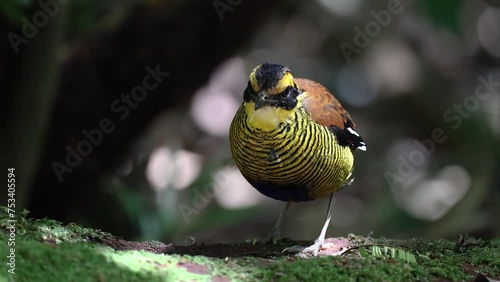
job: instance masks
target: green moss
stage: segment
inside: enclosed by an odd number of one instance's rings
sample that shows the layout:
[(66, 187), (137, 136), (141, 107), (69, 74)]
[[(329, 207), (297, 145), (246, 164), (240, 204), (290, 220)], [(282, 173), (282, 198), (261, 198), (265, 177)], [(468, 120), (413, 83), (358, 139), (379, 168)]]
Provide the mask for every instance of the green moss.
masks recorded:
[[(84, 228), (78, 225), (71, 223), (64, 226), (59, 222), (51, 219), (27, 219), (28, 211), (25, 210), (18, 215), (15, 219), (16, 233), (26, 239), (30, 239), (40, 241), (46, 241), (58, 243), (63, 242), (72, 242), (85, 241), (91, 238), (95, 238), (111, 234), (109, 234), (101, 231), (88, 228)], [(10, 225), (7, 209), (0, 206), (0, 229), (6, 232), (9, 232), (5, 229)]]
[(273, 264), (263, 268), (256, 276), (257, 279), (280, 281), (332, 281), (333, 277), (337, 281), (403, 281), (414, 280), (416, 276), (414, 269), (408, 265), (393, 261), (390, 262), (373, 259), (351, 259), (339, 257), (328, 257), (330, 258), (312, 259), (301, 259), (291, 263), (287, 263)]
[[(15, 276), (5, 272), (0, 273), (0, 278), (11, 278), (17, 281), (211, 281), (214, 276), (226, 277), (238, 280), (246, 279), (245, 268), (232, 264), (227, 264), (224, 260), (209, 258), (201, 256), (193, 257), (188, 256), (155, 254), (144, 251), (115, 251), (108, 247), (81, 242), (65, 242), (58, 244), (50, 244), (27, 240), (17, 240), (16, 245), (16, 261)], [(8, 253), (6, 241), (2, 241), (0, 248), (1, 253)]]
[(339, 281), (434, 281), (438, 280), (461, 281), (472, 281), (478, 273), (490, 277), (496, 278), (500, 277), (500, 240), (496, 240), (466, 247), (461, 250), (457, 247), (455, 242), (443, 240), (429, 241), (418, 239), (412, 239), (404, 241), (399, 241), (383, 239), (375, 239), (375, 244), (386, 244), (403, 248), (417, 255), (418, 264), (412, 264), (390, 259), (368, 258), (364, 259), (354, 255), (316, 259), (306, 259), (280, 260), (261, 267), (255, 273), (255, 279), (279, 281), (331, 281), (332, 277)]
[[(47, 219), (27, 219), (23, 216), (18, 218), (15, 224), (16, 228), (15, 246), (9, 246), (8, 241), (10, 233), (7, 214), (3, 212), (0, 216), (0, 243), (0, 253), (9, 254), (11, 248), (15, 248), (15, 274), (13, 275), (5, 271), (0, 272), (0, 281), (163, 281), (211, 281), (214, 276), (228, 274), (237, 278), (241, 275), (223, 271), (224, 261), (200, 256), (196, 257), (156, 254), (141, 250), (123, 251), (117, 251), (99, 244), (92, 243), (89, 239), (112, 235), (100, 231), (81, 227), (75, 224), (63, 225), (59, 222)], [(154, 247), (155, 242), (151, 242)]]
[(489, 277), (500, 277), (500, 239), (493, 240), (488, 242), (484, 242), (470, 239), (474, 244), (464, 247), (457, 247), (456, 242), (441, 240), (429, 241), (415, 240), (406, 240), (403, 244), (409, 249), (429, 257), (429, 259), (421, 259), (422, 265), (429, 268), (429, 272), (434, 274), (438, 277), (444, 277), (454, 281), (462, 280), (466, 279), (471, 280), (474, 275), (465, 272), (475, 272), (483, 274)]
[[(18, 240), (16, 243), (16, 260), (15, 275), (11, 276), (17, 281), (123, 281), (161, 281), (152, 274), (144, 272), (135, 272), (125, 268), (109, 259), (104, 252), (97, 250), (94, 246), (83, 243), (63, 243), (56, 245), (46, 244), (34, 241), (24, 240)], [(3, 241), (0, 250), (4, 253), (8, 252)]]
[[(278, 251), (296, 242), (283, 240), (273, 246), (261, 246), (243, 257), (238, 257), (244, 250), (249, 251), (249, 246), (244, 244), (226, 245), (221, 244), (211, 247), (217, 250), (225, 249), (230, 255), (227, 259), (212, 258), (200, 255), (193, 256), (156, 254), (142, 250), (118, 251), (91, 241), (102, 236), (109, 238), (109, 234), (71, 224), (65, 226), (53, 220), (32, 220), (21, 217), (16, 224), (17, 231), (15, 243), (16, 275), (11, 275), (4, 269), (0, 274), (0, 281), (170, 281), (333, 281), (434, 281), (438, 280), (457, 281), (471, 281), (477, 273), (496, 279), (500, 277), (500, 239), (488, 242), (474, 241), (467, 241), (458, 248), (454, 241), (411, 239), (407, 240), (369, 239), (361, 237), (349, 237), (359, 244), (376, 244), (387, 245), (408, 251), (416, 256), (417, 263), (406, 263), (400, 260), (370, 256), (365, 253), (364, 258), (358, 254), (359, 249), (351, 251), (339, 257), (330, 257), (315, 259), (303, 259), (288, 255), (283, 255)], [(5, 215), (0, 215), (0, 253), (5, 254), (10, 253), (8, 224)], [(161, 248), (165, 246), (160, 242), (151, 242), (141, 245)], [(192, 247), (197, 251), (208, 251), (210, 246), (203, 245)]]

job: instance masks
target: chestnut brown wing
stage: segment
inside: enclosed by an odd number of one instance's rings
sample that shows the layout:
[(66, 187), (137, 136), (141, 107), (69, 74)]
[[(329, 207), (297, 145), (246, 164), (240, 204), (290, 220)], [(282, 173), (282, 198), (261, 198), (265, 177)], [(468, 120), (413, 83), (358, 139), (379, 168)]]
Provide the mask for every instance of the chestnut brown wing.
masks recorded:
[(342, 106), (339, 101), (335, 98), (331, 92), (322, 85), (312, 80), (301, 78), (295, 78), (294, 81), (297, 85), (300, 91), (309, 93), (307, 96), (302, 102), (303, 107), (309, 112), (313, 121), (321, 125), (327, 126), (335, 134), (340, 145), (348, 146), (362, 150), (366, 150), (366, 146), (364, 141), (356, 131), (354, 131), (355, 125), (350, 115)]
[(347, 111), (342, 106), (329, 90), (319, 83), (308, 79), (300, 78), (295, 78), (294, 81), (300, 90), (308, 93), (308, 97), (303, 100), (303, 107), (310, 113), (312, 118), (316, 123), (327, 126), (335, 126), (344, 129), (346, 125), (354, 128), (355, 124)]

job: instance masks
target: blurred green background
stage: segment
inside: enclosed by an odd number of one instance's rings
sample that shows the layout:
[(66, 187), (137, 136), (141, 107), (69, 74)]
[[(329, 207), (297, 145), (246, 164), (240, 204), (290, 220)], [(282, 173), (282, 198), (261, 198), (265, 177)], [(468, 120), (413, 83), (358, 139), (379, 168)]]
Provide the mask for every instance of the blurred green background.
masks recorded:
[[(316, 80), (331, 90), (349, 111), (367, 144), (368, 152), (356, 152), (355, 184), (339, 192), (329, 236), (345, 236), (350, 233), (398, 238), (414, 237), (452, 238), (462, 233), (488, 238), (500, 236), (500, 28), (500, 1), (363, 0), (267, 1), (224, 0), (206, 1), (131, 0), (125, 1), (3, 0), (0, 4), (0, 84), (4, 108), (1, 112), (1, 155), (3, 168), (16, 167), (16, 210), (28, 209), (34, 217), (47, 217), (97, 228), (134, 240), (153, 239), (175, 243), (237, 241), (266, 236), (284, 204), (261, 196), (240, 175), (231, 158), (228, 141), (229, 123), (240, 104), (250, 71), (261, 62), (272, 62), (287, 65), (295, 76)], [(321, 230), (328, 199), (317, 201), (293, 205), (284, 222), (282, 236), (296, 239), (314, 239)], [(1, 205), (6, 204), (7, 192), (0, 194)]]

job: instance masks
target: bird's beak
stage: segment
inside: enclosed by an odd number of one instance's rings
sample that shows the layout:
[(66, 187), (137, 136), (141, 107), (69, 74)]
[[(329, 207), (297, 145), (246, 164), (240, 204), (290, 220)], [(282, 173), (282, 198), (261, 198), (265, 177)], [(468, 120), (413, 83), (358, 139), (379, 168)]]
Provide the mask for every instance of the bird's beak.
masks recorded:
[(268, 104), (268, 99), (266, 91), (262, 91), (258, 94), (258, 98), (256, 102), (255, 103), (255, 110), (257, 110), (261, 108), (267, 104)]

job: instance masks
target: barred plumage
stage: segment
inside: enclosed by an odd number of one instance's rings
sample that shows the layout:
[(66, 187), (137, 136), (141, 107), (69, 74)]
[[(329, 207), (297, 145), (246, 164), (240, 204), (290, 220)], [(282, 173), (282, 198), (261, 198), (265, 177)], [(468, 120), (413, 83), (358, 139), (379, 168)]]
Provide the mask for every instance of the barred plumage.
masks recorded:
[[(294, 124), (285, 124), (270, 132), (264, 132), (248, 127), (246, 110), (242, 106), (237, 113), (230, 127), (231, 147), (236, 163), (244, 177), (257, 189), (265, 195), (283, 201), (306, 201), (327, 196), (339, 189), (344, 182), (350, 177), (354, 161), (351, 148), (339, 145), (333, 132), (325, 126), (312, 122), (310, 115), (302, 108), (298, 109), (293, 116)], [(276, 155), (276, 159), (269, 158), (272, 152)]]
[(354, 129), (355, 125), (348, 113), (328, 90), (318, 83), (307, 79), (294, 78), (287, 67), (274, 64), (262, 64), (253, 70), (244, 93), (244, 101), (233, 119), (230, 129), (230, 140), (231, 150), (237, 166), (249, 183), (266, 196), (288, 202), (275, 225), (269, 239), (276, 240), (279, 235), (279, 229), (282, 219), (292, 202), (307, 201), (330, 195), (326, 221), (322, 231), (315, 244), (303, 251), (312, 251), (316, 256), (323, 242), (330, 219), (335, 199), (335, 192), (348, 182), (354, 166), (354, 149), (367, 150), (364, 141)]

